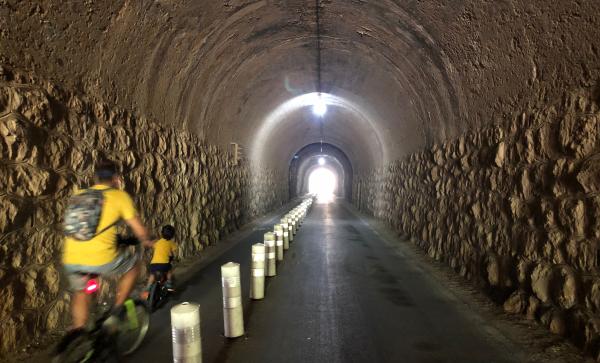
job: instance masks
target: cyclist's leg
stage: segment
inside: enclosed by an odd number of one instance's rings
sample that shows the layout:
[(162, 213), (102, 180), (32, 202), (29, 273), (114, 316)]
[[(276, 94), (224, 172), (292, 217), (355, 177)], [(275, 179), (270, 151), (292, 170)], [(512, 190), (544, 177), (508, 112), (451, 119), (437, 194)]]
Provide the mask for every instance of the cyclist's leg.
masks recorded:
[(84, 328), (87, 322), (89, 315), (89, 308), (91, 297), (83, 291), (75, 291), (72, 295), (71, 307), (72, 319), (72, 330)]
[(141, 261), (136, 261), (132, 268), (122, 275), (119, 281), (118, 286), (117, 295), (115, 301), (115, 307), (119, 307), (122, 306), (129, 296), (133, 289), (135, 285), (138, 276), (139, 276), (141, 268)]
[(119, 279), (117, 290), (117, 295), (115, 299), (115, 308), (122, 306), (133, 289), (141, 268), (140, 262), (137, 256), (126, 249), (122, 249), (113, 261), (101, 266), (95, 267), (94, 272), (103, 276), (117, 278)]
[(156, 280), (155, 273), (155, 264), (150, 264), (148, 270), (148, 279), (146, 288), (148, 289)]
[(171, 265), (169, 269), (167, 272), (167, 279), (168, 281), (172, 281), (173, 277), (173, 268)]
[(170, 265), (169, 263), (168, 268), (166, 275), (167, 279), (166, 284), (167, 289), (171, 291), (174, 290), (173, 277), (173, 268), (171, 264)]
[(83, 291), (89, 278), (80, 274), (82, 272), (86, 272), (87, 266), (71, 265), (65, 265), (65, 272), (68, 278), (69, 285), (69, 289), (71, 292), (71, 308), (72, 322), (71, 329), (74, 330), (84, 328), (87, 322), (89, 315), (89, 308), (91, 297)]

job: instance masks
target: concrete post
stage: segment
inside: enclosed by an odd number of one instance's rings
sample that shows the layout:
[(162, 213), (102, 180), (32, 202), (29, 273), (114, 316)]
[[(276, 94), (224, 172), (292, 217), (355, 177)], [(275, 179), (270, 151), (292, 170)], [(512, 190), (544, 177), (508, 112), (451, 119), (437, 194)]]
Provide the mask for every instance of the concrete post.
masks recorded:
[(295, 212), (292, 216), (294, 227), (294, 235), (296, 235), (299, 229), (298, 218), (297, 214)]
[(288, 222), (288, 228), (290, 240), (291, 243), (294, 239), (294, 227), (292, 224), (292, 218), (290, 214), (286, 214), (285, 218)]
[(295, 219), (292, 211), (291, 213), (290, 211), (289, 215), (290, 223), (292, 227), (292, 235), (295, 236), (297, 229), (297, 224), (295, 223)]
[(200, 323), (200, 306), (192, 303), (184, 302), (175, 306), (170, 310), (172, 334), (173, 360), (174, 363), (202, 363), (202, 357)]
[(264, 234), (264, 243), (266, 247), (267, 262), (266, 275), (269, 277), (276, 276), (276, 255), (275, 236), (273, 232), (269, 232)]
[(284, 256), (283, 235), (283, 230), (282, 225), (278, 224), (274, 226), (274, 232), (276, 236), (276, 255), (277, 261), (282, 261)]
[(238, 263), (230, 262), (221, 266), (223, 298), (224, 335), (229, 338), (241, 337), (244, 333), (243, 312), (241, 292), (240, 275), (240, 266)]
[(266, 255), (266, 250), (265, 245), (261, 243), (257, 243), (252, 246), (252, 254), (251, 283), (250, 298), (252, 299), (259, 300), (264, 298), (265, 284)]
[(290, 242), (289, 235), (289, 226), (287, 222), (287, 219), (283, 218), (282, 220), (281, 218), (281, 224), (283, 231), (283, 243), (284, 250), (288, 250), (289, 248), (289, 240)]

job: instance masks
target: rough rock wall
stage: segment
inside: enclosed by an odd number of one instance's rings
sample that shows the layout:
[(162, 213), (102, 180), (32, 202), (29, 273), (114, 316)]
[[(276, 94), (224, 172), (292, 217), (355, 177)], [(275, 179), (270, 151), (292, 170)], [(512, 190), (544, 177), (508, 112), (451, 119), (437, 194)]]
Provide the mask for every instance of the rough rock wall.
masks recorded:
[(458, 273), (482, 286), (496, 302), (503, 304), (506, 311), (524, 314), (543, 323), (554, 333), (568, 336), (589, 353), (598, 357), (600, 345), (600, 174), (600, 112), (590, 96), (582, 92), (568, 95), (560, 105), (520, 115), (504, 125), (479, 130), (413, 155), (386, 168), (354, 179), (354, 200), (359, 208), (385, 220), (400, 233), (408, 237), (431, 257), (446, 263)]
[(132, 194), (144, 221), (155, 230), (168, 221), (176, 226), (183, 257), (194, 255), (253, 217), (263, 213), (287, 200), (287, 182), (281, 176), (267, 170), (254, 178), (256, 184), (250, 186), (250, 168), (243, 162), (233, 166), (227, 153), (214, 146), (200, 144), (194, 135), (167, 128), (145, 119), (136, 117), (121, 110), (110, 110), (105, 104), (88, 102), (84, 98), (61, 90), (51, 84), (42, 82), (22, 73), (11, 72), (0, 66), (0, 285), (2, 292), (0, 303), (0, 356), (61, 327), (68, 315), (68, 300), (59, 264), (61, 243), (60, 223), (66, 200), (76, 186), (85, 186), (91, 183), (94, 161), (101, 157), (107, 157), (118, 162), (128, 171), (125, 175), (126, 190)]

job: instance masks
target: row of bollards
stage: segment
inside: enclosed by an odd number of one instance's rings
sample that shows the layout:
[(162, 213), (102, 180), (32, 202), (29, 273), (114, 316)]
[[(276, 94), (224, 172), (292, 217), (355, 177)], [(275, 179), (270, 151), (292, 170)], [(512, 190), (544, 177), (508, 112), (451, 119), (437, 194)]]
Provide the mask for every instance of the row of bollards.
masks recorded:
[[(274, 225), (273, 232), (264, 233), (264, 243), (256, 243), (252, 247), (250, 299), (259, 300), (265, 298), (265, 277), (272, 277), (277, 275), (277, 261), (283, 261), (285, 252), (289, 249), (294, 237), (311, 207), (314, 199), (311, 197), (306, 199), (282, 218), (279, 224)], [(202, 357), (200, 326), (200, 305), (184, 302), (172, 308), (171, 313), (173, 359), (174, 363), (201, 363)], [(228, 338), (234, 338), (244, 335), (244, 330), (240, 267), (238, 263), (230, 262), (221, 266), (223, 301), (224, 335)]]

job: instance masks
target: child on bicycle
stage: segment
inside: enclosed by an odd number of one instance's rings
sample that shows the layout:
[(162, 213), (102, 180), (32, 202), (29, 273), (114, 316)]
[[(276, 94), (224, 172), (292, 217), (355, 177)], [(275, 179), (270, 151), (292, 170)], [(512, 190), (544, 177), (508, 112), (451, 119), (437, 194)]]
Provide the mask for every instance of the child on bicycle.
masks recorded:
[(149, 268), (150, 275), (148, 279), (147, 290), (155, 282), (155, 274), (158, 272), (166, 274), (167, 280), (165, 285), (169, 290), (173, 290), (172, 273), (172, 265), (171, 263), (175, 257), (177, 246), (174, 240), (175, 230), (173, 226), (169, 225), (164, 225), (161, 230), (161, 239), (157, 240), (153, 246), (153, 256)]

